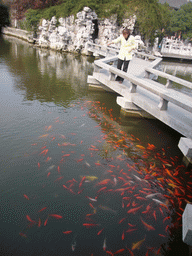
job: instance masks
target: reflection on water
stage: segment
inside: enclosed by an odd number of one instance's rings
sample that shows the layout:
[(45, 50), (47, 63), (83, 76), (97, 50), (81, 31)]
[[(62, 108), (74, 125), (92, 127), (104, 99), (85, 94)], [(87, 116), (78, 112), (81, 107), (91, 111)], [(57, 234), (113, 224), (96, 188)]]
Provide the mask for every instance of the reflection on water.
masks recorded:
[[(159, 66), (159, 69), (164, 72), (172, 75), (190, 82), (192, 82), (192, 62), (187, 62), (181, 63), (183, 62), (179, 62), (171, 61), (173, 62), (167, 61), (162, 61)], [(192, 96), (192, 94), (191, 89), (188, 88), (174, 82), (173, 83), (173, 88), (186, 94)], [(161, 83), (165, 85), (167, 81), (166, 79), (158, 77), (158, 81)]]
[(0, 74), (2, 78), (0, 99), (1, 123), (1, 135), (0, 139), (1, 151), (1, 177), (0, 181), (1, 193), (0, 223), (1, 227), (0, 237), (1, 255), (111, 255), (182, 255), (187, 255), (187, 246), (182, 243), (181, 232), (181, 216), (186, 203), (191, 201), (191, 173), (190, 167), (186, 167), (182, 160), (182, 155), (177, 146), (180, 135), (158, 121), (150, 120), (127, 119), (120, 115), (120, 108), (116, 103), (116, 95), (108, 93), (88, 92), (86, 83), (87, 75), (93, 72), (93, 59), (77, 55), (63, 54), (34, 48), (25, 43), (15, 39), (1, 39), (0, 58)]

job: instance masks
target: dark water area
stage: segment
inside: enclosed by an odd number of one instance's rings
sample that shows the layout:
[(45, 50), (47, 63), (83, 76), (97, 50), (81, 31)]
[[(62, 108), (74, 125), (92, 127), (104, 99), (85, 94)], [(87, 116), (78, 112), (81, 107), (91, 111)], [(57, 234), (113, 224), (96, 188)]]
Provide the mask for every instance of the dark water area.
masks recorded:
[(39, 49), (15, 38), (3, 37), (0, 41), (0, 74), (1, 80), (0, 87), (1, 91), (0, 98), (0, 146), (1, 157), (0, 168), (1, 173), (0, 186), (1, 190), (0, 205), (0, 255), (14, 255), (27, 256), (40, 255), (44, 256), (75, 255), (79, 256), (96, 255), (164, 255), (168, 256), (183, 255), (188, 255), (188, 246), (182, 242), (182, 214), (187, 202), (190, 203), (192, 196), (192, 180), (191, 167), (185, 165), (182, 154), (178, 148), (178, 143), (181, 135), (156, 120), (125, 118), (120, 112), (120, 108), (116, 103), (116, 94), (88, 91), (87, 76), (93, 72), (93, 58), (78, 55), (61, 53)]

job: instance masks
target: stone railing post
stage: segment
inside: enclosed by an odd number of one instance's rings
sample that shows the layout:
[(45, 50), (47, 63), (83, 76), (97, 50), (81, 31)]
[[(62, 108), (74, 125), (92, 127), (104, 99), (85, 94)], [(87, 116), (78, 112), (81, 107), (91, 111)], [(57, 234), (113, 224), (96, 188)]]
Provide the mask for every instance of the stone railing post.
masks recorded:
[(162, 111), (166, 111), (168, 107), (168, 101), (162, 98), (160, 98), (160, 104), (159, 102), (158, 108)]

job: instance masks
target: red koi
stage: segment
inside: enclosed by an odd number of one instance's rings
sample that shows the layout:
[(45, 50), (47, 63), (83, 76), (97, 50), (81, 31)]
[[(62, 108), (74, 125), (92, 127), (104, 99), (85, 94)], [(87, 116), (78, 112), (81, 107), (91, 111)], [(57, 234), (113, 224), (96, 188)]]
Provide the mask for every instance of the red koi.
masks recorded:
[(56, 214), (49, 214), (49, 216), (51, 216), (57, 219), (59, 219), (64, 218), (60, 215)]
[(50, 172), (48, 172), (47, 177), (50, 177), (48, 176), (52, 173)]
[(125, 232), (128, 233), (130, 233), (137, 230), (138, 229), (129, 229)]
[(156, 211), (154, 209), (153, 215), (155, 219), (156, 220), (157, 220), (156, 215)]
[(47, 224), (48, 218), (47, 218), (44, 223), (44, 226), (48, 225)]
[(78, 159), (77, 162), (79, 162), (83, 161), (83, 157), (82, 159)]
[(36, 222), (32, 220), (29, 215), (26, 215), (27, 220), (33, 223), (34, 223)]
[(113, 254), (115, 255), (116, 254), (118, 254), (124, 251), (126, 249), (121, 249), (117, 251)]
[(64, 234), (68, 234), (72, 233), (71, 229), (70, 231), (63, 231)]
[(99, 224), (87, 223), (83, 223), (83, 226), (88, 227), (86, 228), (92, 227), (99, 226)]
[(106, 251), (106, 253), (112, 256), (115, 255), (110, 251)]
[(104, 190), (108, 188), (106, 187), (104, 187), (100, 189), (96, 192), (99, 193)]
[(42, 226), (41, 225), (41, 219), (39, 217), (38, 227)]
[(29, 198), (25, 193), (24, 196), (28, 201), (29, 199)]
[(100, 235), (101, 233), (104, 229), (105, 228), (101, 229), (102, 230), (98, 231), (97, 235)]
[(38, 168), (40, 168), (40, 163), (38, 161)]
[(47, 207), (45, 207), (41, 209), (37, 212), (41, 212), (44, 211)]
[(163, 224), (166, 220), (170, 219), (170, 216), (166, 217), (165, 217), (163, 221)]
[(84, 175), (79, 184), (79, 189), (81, 187), (83, 182), (86, 178)]
[(123, 218), (117, 223), (120, 224), (127, 218)]
[(124, 231), (124, 229), (122, 235), (122, 240), (124, 240), (125, 236)]
[(23, 237), (27, 238), (27, 235), (21, 232), (18, 234)]

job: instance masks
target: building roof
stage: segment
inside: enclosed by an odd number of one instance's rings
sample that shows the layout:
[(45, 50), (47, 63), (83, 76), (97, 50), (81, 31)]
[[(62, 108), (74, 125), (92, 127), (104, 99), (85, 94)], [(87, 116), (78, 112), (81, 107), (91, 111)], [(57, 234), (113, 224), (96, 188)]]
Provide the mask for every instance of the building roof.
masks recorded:
[(168, 3), (170, 7), (172, 7), (176, 9), (179, 9), (182, 5), (186, 4), (192, 0), (159, 0), (159, 1), (161, 4)]

